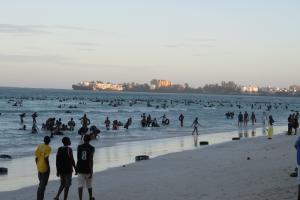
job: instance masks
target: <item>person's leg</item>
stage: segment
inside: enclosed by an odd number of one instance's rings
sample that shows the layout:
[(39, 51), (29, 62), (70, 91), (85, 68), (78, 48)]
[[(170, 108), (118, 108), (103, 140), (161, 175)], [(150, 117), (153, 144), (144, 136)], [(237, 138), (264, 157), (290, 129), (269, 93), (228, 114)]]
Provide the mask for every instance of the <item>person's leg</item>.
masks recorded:
[(64, 188), (65, 187), (61, 184), (58, 190), (58, 192), (54, 199), (59, 199), (59, 197)]
[(86, 176), (86, 186), (88, 189), (89, 196), (89, 200), (94, 200), (92, 192), (92, 179), (93, 179), (91, 175), (90, 174)]
[(91, 200), (93, 199), (92, 190), (92, 188), (88, 188), (89, 198)]
[(69, 189), (69, 187), (65, 187), (64, 192), (64, 200), (67, 200)]
[(37, 196), (37, 200), (43, 200), (44, 198), (44, 193), (46, 188), (46, 184), (47, 185), (50, 173), (50, 171), (43, 173), (39, 173), (39, 178), (40, 182), (38, 187)]
[(84, 187), (79, 187), (78, 190), (79, 200), (82, 200), (83, 188)]
[(63, 175), (60, 175), (60, 182), (61, 180), (60, 186), (58, 190), (57, 194), (54, 199), (59, 199), (59, 197), (65, 186), (64, 177)]

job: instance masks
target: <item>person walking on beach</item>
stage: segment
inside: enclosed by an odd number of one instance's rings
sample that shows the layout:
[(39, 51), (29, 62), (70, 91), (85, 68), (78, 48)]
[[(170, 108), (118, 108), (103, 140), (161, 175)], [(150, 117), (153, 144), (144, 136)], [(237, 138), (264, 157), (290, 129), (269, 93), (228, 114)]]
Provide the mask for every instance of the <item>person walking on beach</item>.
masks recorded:
[(300, 138), (299, 136), (295, 144), (295, 147), (297, 151), (297, 163), (298, 175), (298, 179), (297, 177), (298, 181), (298, 200), (300, 200), (300, 175), (299, 177), (300, 173)]
[(269, 120), (268, 135), (268, 139), (272, 139), (273, 133), (273, 125), (275, 121), (274, 120), (272, 116), (272, 115), (269, 116)]
[(242, 126), (243, 120), (243, 114), (240, 112), (238, 116), (238, 125), (239, 127)]
[(245, 111), (243, 119), (244, 121), (244, 126), (246, 127), (249, 120), (249, 113), (248, 115), (247, 111)]
[(183, 127), (183, 125), (184, 115), (182, 114), (180, 114), (179, 118), (178, 118), (180, 122), (180, 126)]
[(192, 134), (193, 136), (196, 131), (196, 133), (197, 137), (199, 135), (198, 130), (198, 128), (200, 125), (198, 121), (198, 117), (196, 117), (192, 125), (193, 129), (194, 127)]
[(253, 127), (256, 122), (256, 117), (254, 113), (255, 112), (253, 112), (252, 111), (251, 118), (252, 125)]
[(84, 138), (84, 142), (83, 144), (78, 146), (77, 151), (77, 163), (76, 167), (78, 174), (78, 190), (79, 200), (82, 200), (83, 189), (85, 186), (88, 190), (90, 200), (94, 200), (94, 198), (92, 194), (92, 186), (93, 166), (93, 157), (95, 150), (95, 148), (89, 143), (91, 139), (89, 135), (85, 135)]
[(51, 153), (51, 148), (49, 145), (50, 141), (51, 141), (49, 136), (45, 136), (44, 139), (44, 144), (40, 144), (37, 148), (35, 152), (35, 160), (38, 171), (39, 187), (38, 185), (37, 196), (37, 200), (43, 200), (44, 198), (44, 194), (48, 181), (50, 173), (49, 157)]
[(64, 190), (64, 200), (67, 200), (69, 189), (70, 185), (71, 187), (73, 168), (76, 171), (74, 158), (73, 157), (72, 149), (70, 148), (71, 142), (69, 137), (64, 137), (62, 140), (63, 146), (58, 149), (56, 156), (56, 160), (57, 176), (60, 177), (60, 186), (58, 190), (58, 192), (54, 199), (55, 200), (59, 200), (59, 197), (63, 190)]

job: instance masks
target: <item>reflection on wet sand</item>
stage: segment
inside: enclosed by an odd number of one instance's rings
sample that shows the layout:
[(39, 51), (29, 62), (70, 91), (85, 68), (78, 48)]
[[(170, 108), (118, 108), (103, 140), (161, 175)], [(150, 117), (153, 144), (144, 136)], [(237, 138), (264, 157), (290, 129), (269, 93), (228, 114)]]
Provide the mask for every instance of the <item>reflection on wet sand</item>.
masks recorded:
[(194, 146), (197, 147), (198, 145), (198, 135), (196, 133), (194, 136), (193, 134)]

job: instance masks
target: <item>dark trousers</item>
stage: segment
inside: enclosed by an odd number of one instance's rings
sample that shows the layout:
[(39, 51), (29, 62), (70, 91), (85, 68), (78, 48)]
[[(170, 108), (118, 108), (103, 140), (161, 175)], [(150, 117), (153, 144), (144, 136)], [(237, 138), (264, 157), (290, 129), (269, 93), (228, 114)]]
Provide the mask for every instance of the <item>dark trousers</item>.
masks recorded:
[(39, 180), (39, 184), (37, 192), (37, 200), (43, 200), (44, 198), (44, 193), (46, 188), (46, 184), (47, 185), (50, 173), (50, 170), (44, 173), (40, 173), (39, 171), (38, 176)]

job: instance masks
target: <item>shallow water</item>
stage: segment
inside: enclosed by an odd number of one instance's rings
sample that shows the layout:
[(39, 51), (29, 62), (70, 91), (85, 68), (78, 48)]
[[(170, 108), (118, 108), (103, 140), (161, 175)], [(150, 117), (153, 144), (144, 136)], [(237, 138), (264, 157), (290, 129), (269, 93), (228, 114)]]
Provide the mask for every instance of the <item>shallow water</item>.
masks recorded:
[[(270, 103), (273, 107), (268, 113), (273, 115), (277, 125), (285, 125), (290, 110), (300, 110), (299, 98), (262, 97), (248, 96), (199, 95), (197, 94), (166, 94), (144, 93), (121, 93), (63, 90), (31, 89), (0, 88), (0, 154), (9, 154), (16, 158), (32, 155), (35, 148), (42, 141), (45, 134), (50, 134), (48, 132), (41, 130), (41, 125), (50, 117), (61, 118), (65, 124), (72, 117), (76, 120), (77, 126), (74, 132), (65, 132), (74, 141), (78, 141), (79, 137), (77, 131), (80, 125), (79, 119), (85, 112), (91, 120), (92, 124), (100, 128), (102, 132), (100, 141), (94, 144), (96, 147), (113, 146), (120, 142), (175, 137), (191, 134), (191, 125), (195, 117), (198, 117), (201, 125), (200, 133), (213, 133), (236, 130), (237, 124), (237, 116), (238, 112), (248, 111), (248, 113), (255, 112), (257, 117), (257, 126), (260, 125), (262, 113)], [(142, 113), (151, 114), (152, 118), (156, 117), (160, 123), (160, 117), (165, 113), (170, 120), (170, 125), (157, 128), (141, 128), (140, 122)], [(112, 121), (116, 119), (125, 123), (129, 117), (133, 117), (133, 123), (129, 130), (122, 129), (115, 131), (106, 131), (104, 127), (105, 116), (109, 116)], [(22, 112), (26, 112), (25, 123), (28, 129), (30, 129), (32, 124), (31, 114), (36, 111), (39, 115), (37, 119), (40, 134), (31, 134), (30, 130), (18, 130), (21, 126), (19, 116)], [(62, 136), (56, 136), (51, 143), (55, 150), (60, 145)], [(180, 129), (178, 117), (182, 112), (185, 117), (184, 127)], [(224, 114), (229, 111), (235, 112), (235, 119), (226, 119)], [(115, 107), (108, 105), (111, 101), (120, 103)], [(22, 106), (13, 106), (14, 103), (22, 101)], [(147, 106), (147, 100), (151, 104), (151, 108)], [(69, 106), (78, 106), (75, 108), (69, 108)], [(253, 110), (250, 104), (254, 104)], [(242, 109), (236, 106), (241, 105)], [(71, 111), (71, 113), (66, 113), (66, 111)]]

